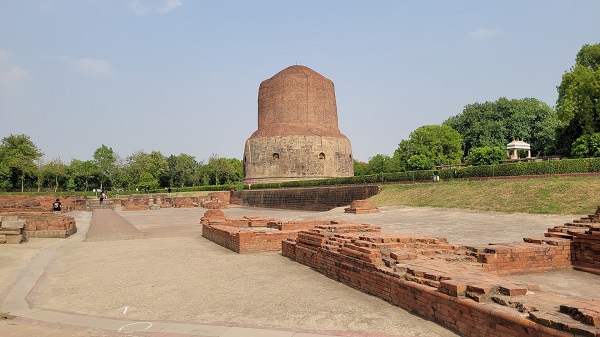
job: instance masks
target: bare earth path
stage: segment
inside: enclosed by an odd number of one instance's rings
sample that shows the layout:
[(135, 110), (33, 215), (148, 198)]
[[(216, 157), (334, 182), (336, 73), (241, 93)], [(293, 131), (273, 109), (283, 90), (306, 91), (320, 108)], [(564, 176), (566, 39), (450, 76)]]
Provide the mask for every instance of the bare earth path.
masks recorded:
[[(277, 253), (239, 255), (202, 238), (199, 220), (205, 209), (164, 209), (153, 211), (118, 212), (142, 234), (142, 238), (118, 237), (91, 232), (97, 239), (73, 241), (61, 246), (28, 298), (36, 308), (108, 318), (160, 322), (184, 322), (223, 326), (258, 327), (297, 332), (288, 336), (307, 337), (317, 334), (352, 336), (456, 336), (453, 333), (396, 307), (331, 280), (305, 266), (290, 261)], [(260, 215), (286, 220), (315, 218), (342, 219), (382, 226), (384, 232), (406, 232), (446, 237), (454, 244), (481, 244), (520, 241), (523, 236), (541, 236), (547, 228), (572, 220), (581, 216), (552, 216), (517, 214), (481, 213), (459, 210), (445, 210), (425, 208), (385, 207), (381, 213), (364, 215), (345, 214), (340, 208), (327, 212), (310, 212), (233, 207), (224, 211), (228, 217), (240, 217), (244, 215)], [(18, 276), (6, 277), (22, 271), (37, 250), (54, 243), (50, 241), (33, 241), (20, 245), (0, 247), (0, 294), (4, 295)], [(21, 319), (19, 330), (8, 321), (0, 321), (0, 336), (29, 336), (14, 331), (41, 328)], [(57, 326), (42, 327), (39, 336), (102, 336), (103, 330), (71, 331), (67, 334), (50, 334)], [(598, 293), (597, 280), (569, 271), (576, 276), (579, 287), (587, 287)], [(139, 234), (134, 230), (130, 230), (130, 236)], [(87, 230), (86, 226), (79, 226), (81, 230)]]

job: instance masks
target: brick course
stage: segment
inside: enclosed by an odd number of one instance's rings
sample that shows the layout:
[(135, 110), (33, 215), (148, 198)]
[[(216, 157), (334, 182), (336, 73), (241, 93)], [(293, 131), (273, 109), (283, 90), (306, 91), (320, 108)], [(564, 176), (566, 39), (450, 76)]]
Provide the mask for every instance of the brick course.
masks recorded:
[(260, 218), (226, 219), (224, 223), (211, 224), (209, 219), (203, 227), (203, 236), (239, 253), (273, 250), (278, 250), (273, 241), (288, 236), (280, 244), (282, 255), (311, 267), (329, 277), (368, 294), (379, 297), (393, 304), (432, 320), (465, 336), (596, 336), (600, 336), (600, 305), (597, 299), (584, 298), (576, 300), (544, 293), (537, 284), (518, 282), (508, 279), (505, 275), (567, 269), (578, 266), (594, 269), (600, 261), (597, 254), (598, 232), (595, 222), (600, 216), (599, 212), (586, 218), (550, 229), (541, 238), (525, 238), (524, 242), (496, 244), (481, 246), (458, 246), (450, 244), (447, 239), (405, 234), (382, 234), (379, 229), (368, 224), (353, 224), (335, 220), (324, 223), (267, 221)]
[(231, 202), (236, 204), (270, 208), (323, 211), (329, 210), (338, 207), (350, 205), (355, 200), (359, 200), (366, 199), (379, 193), (381, 189), (376, 185), (355, 185), (353, 186), (325, 187), (299, 188), (290, 188), (255, 190), (232, 191)]

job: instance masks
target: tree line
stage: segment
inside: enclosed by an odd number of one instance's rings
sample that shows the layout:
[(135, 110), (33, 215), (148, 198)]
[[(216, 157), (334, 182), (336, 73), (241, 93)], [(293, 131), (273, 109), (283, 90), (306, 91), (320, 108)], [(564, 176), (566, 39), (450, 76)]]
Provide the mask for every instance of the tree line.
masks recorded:
[(55, 191), (89, 191), (93, 189), (113, 189), (146, 191), (172, 187), (202, 186), (228, 184), (241, 181), (243, 172), (241, 160), (233, 158), (223, 158), (213, 153), (206, 164), (187, 154), (165, 156), (158, 151), (147, 152), (139, 151), (122, 160), (111, 148), (104, 145), (95, 150), (92, 160), (85, 161), (74, 159), (69, 163), (65, 163), (58, 159), (53, 159), (47, 162), (41, 160), (43, 154), (27, 135), (11, 135), (2, 139), (0, 146), (0, 190), (44, 190), (51, 189)]
[(392, 156), (378, 154), (370, 158), (367, 163), (355, 162), (355, 175), (361, 175), (432, 169), (436, 166), (461, 164), (476, 165), (487, 165), (496, 164), (508, 159), (505, 148), (507, 144), (514, 140), (523, 140), (531, 144), (533, 156), (556, 156), (577, 158), (600, 157), (600, 44), (589, 45), (585, 44), (576, 56), (575, 65), (563, 74), (561, 82), (557, 87), (558, 97), (554, 108), (534, 98), (514, 99), (501, 98), (492, 102), (467, 104), (461, 113), (451, 117), (439, 125), (428, 125), (420, 127), (410, 133), (409, 138), (400, 142), (397, 149)]

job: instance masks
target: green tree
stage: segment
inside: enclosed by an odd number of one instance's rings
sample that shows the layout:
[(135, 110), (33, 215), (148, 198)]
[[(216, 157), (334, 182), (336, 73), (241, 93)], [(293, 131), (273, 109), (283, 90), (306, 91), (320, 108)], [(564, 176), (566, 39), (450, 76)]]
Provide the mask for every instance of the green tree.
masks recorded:
[(68, 166), (62, 162), (58, 157), (45, 164), (43, 167), (44, 176), (52, 180), (54, 184), (54, 192), (57, 192), (59, 187), (59, 180), (64, 181), (68, 180), (67, 174), (68, 172)]
[(367, 171), (367, 174), (381, 174), (386, 172), (386, 161), (388, 161), (390, 157), (386, 155), (381, 154), (377, 154), (369, 159)]
[(586, 45), (581, 48), (576, 57), (575, 66), (563, 74), (561, 82), (558, 88), (558, 96), (556, 104), (557, 113), (561, 123), (556, 134), (556, 147), (559, 154), (569, 156), (574, 142), (583, 135), (600, 132), (600, 44)]
[(575, 157), (579, 158), (596, 157), (600, 157), (600, 133), (596, 133), (592, 134), (585, 134), (577, 139), (573, 144), (571, 154)]
[(11, 176), (11, 171), (9, 165), (0, 158), (0, 190), (6, 191), (12, 187)]
[(208, 163), (203, 168), (210, 178), (211, 182), (215, 185), (227, 184), (241, 181), (243, 174), (243, 168), (240, 160), (233, 158), (222, 158), (215, 154), (210, 157)]
[(514, 99), (508, 99), (503, 97), (493, 102), (475, 103), (465, 106), (463, 112), (446, 120), (443, 124), (450, 126), (459, 132), (463, 139), (465, 157), (474, 148), (487, 146), (505, 148), (506, 144), (516, 139), (523, 139), (530, 143), (533, 155), (551, 155), (554, 151), (553, 146), (554, 142), (555, 130), (559, 123), (555, 111), (546, 104), (534, 98)]
[(112, 149), (108, 147), (103, 144), (100, 148), (96, 149), (93, 156), (95, 165), (99, 173), (100, 173), (99, 178), (101, 186), (99, 187), (104, 188), (109, 186), (116, 172), (117, 168), (117, 162), (118, 158)]
[(429, 170), (433, 169), (435, 165), (433, 161), (428, 157), (425, 155), (419, 154), (415, 154), (417, 155), (413, 155), (408, 159), (407, 166), (411, 171), (414, 170)]
[(68, 169), (68, 173), (73, 182), (75, 190), (87, 191), (92, 181), (94, 181), (99, 176), (99, 172), (97, 166), (91, 161), (83, 161), (76, 159), (72, 159), (69, 165)]
[(169, 180), (168, 176), (169, 168), (167, 160), (160, 152), (154, 151), (150, 153), (146, 153), (142, 151), (139, 151), (127, 157), (124, 169), (124, 173), (130, 183), (136, 186), (141, 178), (142, 173), (147, 172), (152, 174), (156, 178), (159, 183), (159, 186), (165, 187), (169, 186)]
[[(414, 169), (417, 162), (421, 166), (429, 162), (432, 164), (430, 168), (436, 165), (457, 164), (461, 163), (463, 153), (461, 136), (456, 130), (449, 126), (445, 125), (427, 125), (418, 128), (411, 133), (408, 140), (402, 140), (399, 145), (396, 156), (398, 160), (406, 162), (409, 169)], [(411, 166), (411, 158), (414, 156), (424, 156), (428, 161), (420, 157), (413, 158)]]
[(353, 161), (354, 167), (354, 176), (362, 176), (367, 174), (368, 167), (368, 163), (362, 162), (360, 162), (356, 160)]
[(169, 156), (167, 160), (169, 173), (169, 185), (172, 185), (182, 187), (193, 184), (193, 175), (195, 170), (197, 169), (198, 165), (194, 157), (186, 154), (181, 154), (177, 156), (173, 155)]
[(479, 165), (493, 165), (498, 164), (507, 159), (507, 155), (505, 150), (500, 147), (496, 147), (485, 146), (483, 147), (472, 148), (467, 157), (467, 164), (478, 166)]
[[(41, 158), (43, 154), (30, 139), (29, 136), (23, 134), (19, 135), (10, 135), (10, 136), (3, 138), (0, 144), (0, 160), (10, 171), (11, 189), (20, 184), (21, 191), (23, 193), (26, 179), (34, 177), (37, 169), (35, 161)], [(7, 186), (6, 180), (3, 184)]]
[(137, 187), (141, 190), (145, 191), (147, 194), (150, 190), (154, 190), (158, 189), (159, 185), (159, 184), (158, 180), (150, 173), (148, 172), (143, 172), (140, 176), (138, 184), (137, 182)]

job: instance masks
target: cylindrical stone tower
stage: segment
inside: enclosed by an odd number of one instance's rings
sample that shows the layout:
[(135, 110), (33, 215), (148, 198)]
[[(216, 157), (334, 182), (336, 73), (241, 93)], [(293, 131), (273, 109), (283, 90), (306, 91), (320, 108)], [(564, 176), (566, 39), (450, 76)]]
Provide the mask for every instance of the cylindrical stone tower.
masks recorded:
[(260, 84), (258, 95), (258, 128), (245, 143), (244, 160), (244, 181), (259, 182), (297, 180), (353, 176), (353, 161), (350, 140), (339, 131), (334, 86), (333, 82), (305, 66), (295, 65), (285, 69)]

